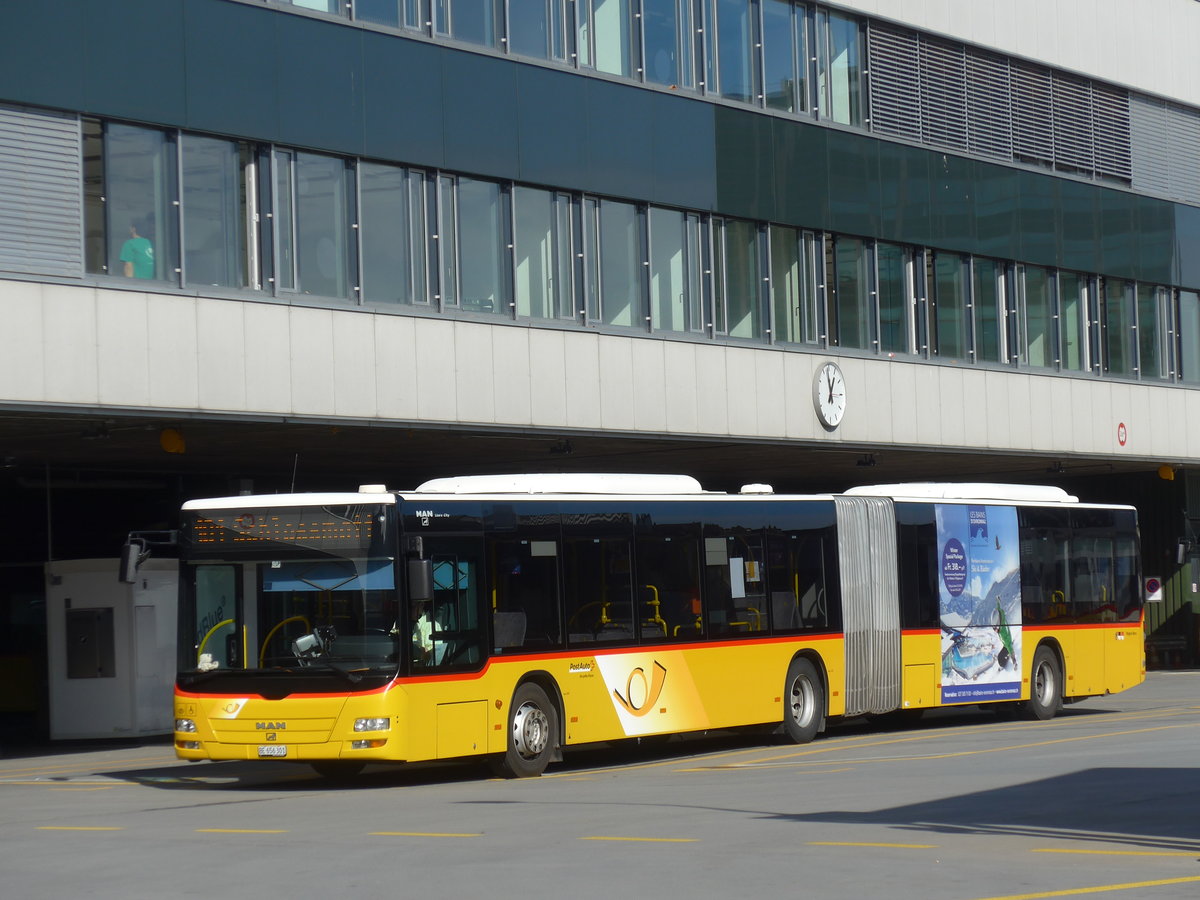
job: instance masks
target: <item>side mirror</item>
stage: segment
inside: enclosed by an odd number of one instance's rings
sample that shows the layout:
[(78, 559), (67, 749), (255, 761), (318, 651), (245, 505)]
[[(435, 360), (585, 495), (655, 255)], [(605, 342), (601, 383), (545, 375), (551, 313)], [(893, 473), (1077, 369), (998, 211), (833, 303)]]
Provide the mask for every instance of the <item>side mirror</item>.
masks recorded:
[(120, 582), (131, 584), (137, 582), (137, 569), (142, 558), (143, 548), (139, 543), (128, 542), (121, 547), (118, 577)]
[(427, 601), (433, 598), (433, 576), (432, 561), (428, 559), (408, 559), (407, 564), (407, 573), (409, 601)]

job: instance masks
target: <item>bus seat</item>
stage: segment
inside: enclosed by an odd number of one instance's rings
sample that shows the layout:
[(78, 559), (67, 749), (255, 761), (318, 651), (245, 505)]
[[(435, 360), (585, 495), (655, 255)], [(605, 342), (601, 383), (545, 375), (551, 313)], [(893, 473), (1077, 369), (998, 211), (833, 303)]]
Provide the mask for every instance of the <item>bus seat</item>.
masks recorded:
[(498, 651), (507, 648), (520, 647), (524, 645), (527, 626), (527, 614), (523, 611), (502, 611), (496, 610), (493, 615), (494, 645)]
[(775, 629), (797, 629), (801, 627), (799, 604), (794, 594), (790, 591), (773, 591), (771, 595), (772, 601), (772, 612)]

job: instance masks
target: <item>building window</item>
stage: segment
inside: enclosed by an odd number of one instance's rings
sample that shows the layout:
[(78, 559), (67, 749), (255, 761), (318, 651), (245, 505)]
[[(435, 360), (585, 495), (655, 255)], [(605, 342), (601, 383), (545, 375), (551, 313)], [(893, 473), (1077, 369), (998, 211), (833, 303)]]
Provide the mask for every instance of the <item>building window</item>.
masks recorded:
[(879, 351), (889, 355), (907, 355), (915, 352), (914, 311), (915, 305), (914, 276), (914, 251), (910, 248), (881, 242), (876, 244), (877, 286), (877, 298), (879, 325)]
[(585, 279), (589, 319), (611, 325), (628, 327), (638, 324), (644, 314), (641, 218), (634, 204), (588, 197), (584, 199), (584, 225)]
[(1100, 284), (1100, 317), (1103, 335), (1103, 368), (1106, 375), (1129, 376), (1134, 373), (1134, 355), (1135, 349), (1133, 341), (1134, 307), (1134, 286), (1132, 282), (1114, 278), (1103, 278)]
[(1166, 288), (1139, 283), (1137, 290), (1138, 373), (1142, 379), (1168, 379), (1171, 374), (1171, 322), (1170, 293)]
[(566, 58), (568, 9), (566, 0), (508, 0), (508, 49), (513, 53), (532, 57), (562, 60)]
[(816, 16), (816, 85), (818, 97), (817, 109), (820, 117), (844, 124), (861, 126), (863, 122), (863, 59), (859, 21), (824, 9), (818, 9)]
[(364, 302), (395, 304), (427, 303), (429, 298), (427, 270), (428, 244), (426, 181), (424, 172), (393, 166), (364, 162), (359, 165), (359, 181), (362, 258), (362, 293)]
[(645, 80), (659, 84), (690, 88), (695, 86), (694, 45), (695, 26), (692, 0), (643, 0), (643, 36), (645, 52)]
[(546, 319), (573, 317), (571, 237), (573, 233), (570, 198), (564, 194), (517, 186), (513, 192), (516, 310), (519, 316)]
[(250, 147), (241, 143), (185, 134), (180, 139), (182, 193), (184, 278), (187, 284), (229, 287), (243, 287), (248, 285), (248, 233), (250, 215), (247, 200), (245, 170), (253, 164)]
[(280, 149), (274, 151), (275, 178), (274, 213), (278, 290), (332, 298), (348, 298), (351, 294), (351, 278), (357, 273), (351, 236), (354, 221), (353, 182), (348, 161), (340, 158)]
[(1193, 291), (1179, 291), (1180, 376), (1183, 381), (1193, 384), (1200, 384), (1200, 293)]
[(695, 332), (703, 329), (705, 322), (703, 314), (703, 265), (701, 257), (701, 221), (697, 214), (652, 207), (649, 211), (650, 283), (651, 325), (655, 331)]
[(178, 283), (178, 254), (177, 151), (173, 133), (121, 124), (84, 121), (84, 155), (86, 258), (88, 272), (140, 280)]
[(935, 252), (928, 256), (929, 275), (928, 279), (933, 288), (933, 324), (934, 328), (933, 345), (936, 355), (943, 358), (968, 359), (970, 348), (967, 278), (968, 272), (968, 260), (956, 254)]
[(508, 216), (500, 185), (494, 182), (451, 176), (442, 176), (440, 195), (440, 250), (442, 258), (442, 298), (444, 307), (457, 306), (467, 311), (510, 315), (508, 283)]
[(426, 17), (423, 12), (425, 0), (354, 0), (354, 17), (358, 20), (389, 26), (423, 30)]
[(787, 112), (800, 113), (806, 110), (806, 76), (808, 55), (805, 38), (806, 11), (803, 5), (794, 4), (788, 0), (762, 0), (763, 31), (763, 68), (765, 76), (764, 94), (766, 107)]
[(1059, 305), (1060, 357), (1062, 369), (1070, 371), (1085, 371), (1089, 370), (1088, 351), (1088, 309), (1089, 277), (1077, 273), (1059, 272)]
[(1022, 329), (1019, 341), (1023, 362), (1032, 367), (1051, 368), (1058, 364), (1057, 349), (1058, 344), (1055, 329), (1054, 277), (1050, 269), (1034, 266), (1020, 266), (1017, 271), (1016, 283), (1018, 307), (1018, 327)]
[(757, 224), (749, 221), (732, 219), (714, 219), (714, 275), (716, 320), (716, 330), (732, 337), (758, 340), (763, 337), (762, 311), (760, 293), (762, 278)]
[(832, 236), (827, 243), (827, 279), (832, 272), (834, 287), (828, 298), (829, 309), (828, 318), (832, 334), (831, 344), (844, 348), (867, 349), (873, 347), (873, 317), (870, 302), (871, 294), (870, 269), (867, 244), (861, 239), (842, 236)]
[(638, 42), (635, 30), (635, 20), (631, 7), (631, 0), (578, 0), (577, 7), (578, 29), (578, 51), (580, 65), (610, 74), (631, 77), (634, 73)]
[(1004, 326), (1005, 295), (1004, 288), (1004, 265), (994, 260), (975, 258), (972, 262), (972, 310), (974, 314), (975, 348), (977, 362), (1001, 363), (1005, 361)]
[(776, 343), (815, 344), (819, 341), (819, 307), (817, 303), (815, 241), (814, 234), (783, 226), (771, 225), (770, 230), (770, 288), (773, 317), (773, 336)]
[(712, 0), (712, 7), (717, 33), (716, 44), (719, 93), (724, 98), (745, 102), (753, 102), (757, 94), (756, 87), (755, 38), (753, 22), (751, 15), (752, 5), (744, 0)]
[(499, 0), (433, 0), (435, 31), (461, 41), (492, 47), (497, 46), (503, 12)]

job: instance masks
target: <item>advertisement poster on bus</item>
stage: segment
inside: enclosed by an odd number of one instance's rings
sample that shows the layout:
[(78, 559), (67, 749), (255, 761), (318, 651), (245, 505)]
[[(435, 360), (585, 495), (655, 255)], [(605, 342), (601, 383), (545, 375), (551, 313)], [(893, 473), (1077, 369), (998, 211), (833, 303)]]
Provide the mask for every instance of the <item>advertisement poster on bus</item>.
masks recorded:
[(955, 504), (936, 505), (942, 664), (942, 702), (957, 703), (1020, 698), (1021, 606), (1018, 530), (1014, 507)]

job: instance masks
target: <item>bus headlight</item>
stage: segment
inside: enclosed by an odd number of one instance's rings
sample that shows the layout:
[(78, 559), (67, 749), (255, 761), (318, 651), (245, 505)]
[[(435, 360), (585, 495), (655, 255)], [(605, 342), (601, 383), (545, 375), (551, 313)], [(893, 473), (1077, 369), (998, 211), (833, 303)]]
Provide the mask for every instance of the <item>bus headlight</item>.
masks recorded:
[(196, 732), (196, 726), (194, 720), (186, 718), (176, 718), (174, 729), (177, 732), (188, 733), (192, 733)]
[(354, 732), (386, 731), (390, 729), (390, 719), (385, 717), (377, 717), (375, 718), (359, 718), (354, 721)]

